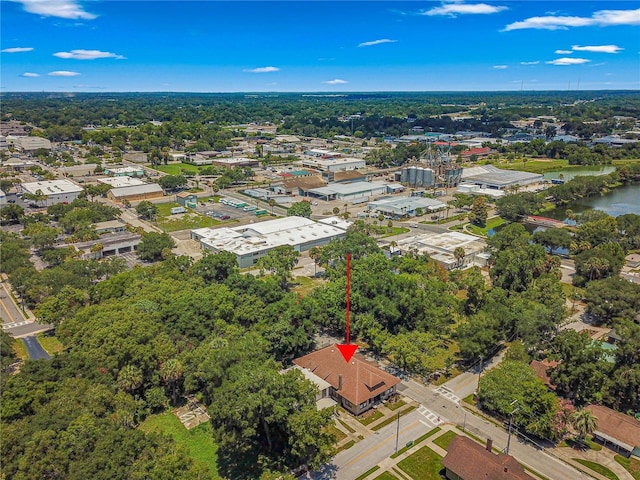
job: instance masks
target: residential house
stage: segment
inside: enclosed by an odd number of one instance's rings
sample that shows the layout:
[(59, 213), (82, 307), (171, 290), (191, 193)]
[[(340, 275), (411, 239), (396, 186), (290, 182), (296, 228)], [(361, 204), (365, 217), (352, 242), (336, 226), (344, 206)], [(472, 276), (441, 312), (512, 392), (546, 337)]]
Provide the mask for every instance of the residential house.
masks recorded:
[(492, 445), (491, 439), (487, 440), (486, 448), (469, 438), (464, 436), (456, 436), (449, 445), (447, 454), (441, 462), (445, 468), (445, 477), (450, 480), (534, 480), (534, 477), (527, 474), (522, 466), (512, 456), (504, 454), (495, 454), (491, 451)]
[(597, 419), (597, 427), (593, 434), (594, 438), (627, 457), (631, 455), (640, 458), (640, 421), (633, 417), (599, 405), (590, 405), (586, 407)]
[(348, 363), (336, 345), (331, 345), (294, 360), (294, 364), (311, 372), (331, 385), (329, 396), (353, 414), (358, 415), (368, 410), (378, 403), (387, 399), (396, 393), (396, 386), (401, 382), (398, 378), (380, 369), (373, 363), (366, 360), (362, 355), (355, 354)]

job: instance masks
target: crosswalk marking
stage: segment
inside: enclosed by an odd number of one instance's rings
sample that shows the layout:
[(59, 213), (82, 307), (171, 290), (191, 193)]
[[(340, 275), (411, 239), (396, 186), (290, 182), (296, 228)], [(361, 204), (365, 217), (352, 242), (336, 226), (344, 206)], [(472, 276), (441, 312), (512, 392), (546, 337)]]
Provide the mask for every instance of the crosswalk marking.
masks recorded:
[[(422, 405), (417, 410), (422, 416), (432, 424), (432, 426), (437, 426), (444, 422), (441, 417), (427, 409), (426, 407)], [(423, 424), (425, 423), (421, 420), (420, 420)], [(428, 426), (430, 425), (425, 425)]]
[(9, 329), (20, 326), (26, 325), (32, 323), (34, 323), (30, 321), (22, 321), (20, 322), (7, 323), (1, 325), (3, 330)]
[(435, 391), (449, 400), (457, 404), (458, 403), (460, 402), (460, 398), (451, 392), (450, 390), (443, 386), (439, 386)]

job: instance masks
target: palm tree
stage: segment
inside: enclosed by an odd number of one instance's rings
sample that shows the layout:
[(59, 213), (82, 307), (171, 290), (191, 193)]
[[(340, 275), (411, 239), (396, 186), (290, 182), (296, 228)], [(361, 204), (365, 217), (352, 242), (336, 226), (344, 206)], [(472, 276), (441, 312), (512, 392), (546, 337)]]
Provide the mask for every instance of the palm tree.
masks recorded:
[(592, 434), (597, 428), (597, 419), (590, 410), (584, 408), (577, 410), (573, 413), (571, 418), (573, 427), (575, 428), (578, 434), (578, 442), (583, 445), (586, 436)]
[(175, 358), (171, 358), (164, 363), (161, 367), (160, 372), (160, 376), (163, 382), (171, 385), (172, 393), (172, 400), (175, 405), (176, 400), (175, 398), (176, 390), (176, 383), (181, 379), (184, 374), (184, 369), (182, 365), (179, 360)]
[(460, 247), (456, 247), (453, 253), (455, 258), (457, 262), (457, 266), (460, 267), (466, 255), (464, 248)]
[(275, 199), (271, 198), (268, 201), (268, 203), (271, 208), (271, 213), (273, 216), (274, 212), (274, 207), (276, 204), (277, 203)]
[(316, 246), (316, 247), (313, 248), (309, 250), (309, 256), (314, 262), (314, 276), (317, 275), (317, 267), (321, 254), (321, 252), (320, 248)]
[(142, 372), (139, 368), (134, 365), (125, 365), (120, 371), (118, 375), (117, 382), (120, 387), (125, 391), (130, 393), (136, 390), (142, 385), (143, 381), (143, 376)]
[(334, 215), (338, 215), (340, 211), (339, 207), (334, 207), (332, 211)]

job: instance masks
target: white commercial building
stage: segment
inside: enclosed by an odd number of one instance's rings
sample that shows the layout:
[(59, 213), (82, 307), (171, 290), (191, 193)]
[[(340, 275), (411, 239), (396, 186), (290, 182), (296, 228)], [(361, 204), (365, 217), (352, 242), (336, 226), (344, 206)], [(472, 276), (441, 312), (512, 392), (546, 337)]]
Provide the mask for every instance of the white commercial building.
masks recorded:
[[(472, 263), (482, 266), (486, 265), (487, 257), (484, 253), (486, 246), (486, 242), (478, 237), (459, 232), (450, 232), (440, 233), (426, 233), (398, 240), (397, 247), (403, 252), (415, 252), (419, 254), (427, 254), (442, 265), (447, 269), (460, 268)], [(465, 254), (464, 258), (460, 260), (456, 259), (454, 253), (457, 247), (463, 248)]]
[(338, 228), (339, 223), (334, 224), (318, 223), (307, 218), (293, 216), (229, 228), (204, 228), (191, 231), (191, 238), (200, 241), (201, 248), (216, 252), (227, 251), (236, 255), (239, 267), (244, 268), (253, 266), (257, 260), (263, 257), (273, 248), (284, 245), (291, 245), (297, 252), (302, 252), (317, 246), (323, 246), (329, 243), (332, 239), (341, 238), (346, 235), (346, 229)]
[(353, 203), (358, 203), (368, 201), (372, 196), (384, 194), (388, 192), (387, 184), (383, 182), (356, 182), (344, 184), (340, 183), (328, 185), (324, 187), (314, 188), (307, 190), (307, 196), (327, 200), (340, 200), (349, 201)]
[(43, 201), (46, 206), (61, 203), (69, 203), (76, 199), (83, 190), (82, 187), (69, 180), (64, 179), (62, 180), (54, 180), (24, 183), (21, 185), (24, 193), (28, 193), (34, 195), (44, 195), (45, 197)]
[(428, 213), (446, 208), (446, 204), (440, 201), (431, 198), (414, 196), (412, 197), (404, 197), (384, 199), (368, 203), (368, 210), (374, 212), (386, 215), (390, 215), (396, 218), (400, 217), (413, 216), (422, 213)]
[(314, 168), (323, 171), (328, 172), (347, 171), (351, 170), (362, 169), (366, 167), (366, 163), (364, 159), (352, 158), (311, 158), (302, 160), (302, 166), (308, 168)]
[(51, 144), (50, 140), (41, 137), (33, 136), (18, 136), (14, 138), (14, 144), (16, 147), (25, 151), (34, 151), (40, 149), (44, 149), (51, 150)]
[(462, 181), (480, 186), (481, 188), (496, 189), (503, 189), (517, 185), (522, 186), (534, 183), (540, 183), (543, 179), (543, 175), (534, 173), (511, 170), (503, 170), (491, 165), (486, 165), (468, 168), (464, 168), (462, 174)]
[(145, 182), (137, 178), (126, 176), (117, 176), (115, 177), (111, 177), (96, 179), (99, 183), (111, 185), (114, 188), (119, 188), (123, 187), (136, 186), (145, 184)]

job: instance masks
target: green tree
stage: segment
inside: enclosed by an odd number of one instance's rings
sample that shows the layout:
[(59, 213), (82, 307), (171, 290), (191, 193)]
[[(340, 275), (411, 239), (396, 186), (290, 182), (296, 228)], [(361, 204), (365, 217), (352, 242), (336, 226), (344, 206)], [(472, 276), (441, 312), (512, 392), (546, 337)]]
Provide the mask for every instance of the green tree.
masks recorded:
[(32, 245), (36, 248), (40, 250), (50, 247), (56, 243), (56, 239), (61, 232), (58, 228), (49, 226), (39, 223), (34, 223), (27, 226), (23, 231), (23, 235), (29, 238)]
[(0, 209), (0, 217), (2, 221), (10, 223), (15, 222), (21, 222), (24, 214), (24, 209), (20, 205), (14, 204), (8, 204)]
[(274, 212), (274, 208), (277, 203), (275, 199), (271, 198), (268, 201), (268, 203), (271, 208), (271, 213), (273, 216)]
[(590, 410), (583, 408), (574, 412), (571, 417), (571, 421), (578, 434), (578, 438), (577, 439), (580, 444), (583, 444), (587, 436), (593, 433), (597, 428), (597, 419)]
[(143, 380), (143, 376), (142, 372), (139, 368), (134, 365), (125, 365), (118, 374), (117, 381), (118, 385), (126, 392), (133, 392), (142, 386)]
[(488, 214), (488, 207), (485, 198), (481, 196), (476, 198), (476, 199), (473, 203), (469, 217), (470, 222), (480, 227), (485, 227)]
[(261, 271), (268, 270), (278, 279), (280, 285), (283, 289), (287, 288), (291, 272), (298, 261), (300, 253), (291, 246), (287, 245), (281, 245), (271, 250), (263, 257), (258, 260), (257, 265)]
[(549, 253), (558, 248), (562, 248), (569, 249), (572, 239), (571, 235), (565, 228), (548, 228), (548, 229), (536, 231), (533, 235), (533, 241), (544, 246)]
[(312, 211), (310, 202), (302, 200), (304, 201), (296, 202), (292, 203), (287, 212), (287, 216), (298, 216), (307, 218), (311, 218)]
[(141, 201), (136, 207), (136, 212), (143, 218), (147, 220), (152, 220), (156, 218), (158, 211), (158, 207), (151, 202), (147, 201)]
[(188, 182), (186, 177), (183, 175), (166, 175), (158, 179), (158, 184), (164, 189), (168, 191), (173, 191), (180, 187), (186, 186)]
[(143, 233), (142, 239), (137, 248), (136, 253), (141, 260), (148, 261), (157, 261), (167, 257), (167, 252), (170, 254), (171, 249), (175, 248), (175, 242), (168, 234), (152, 232)]
[(464, 258), (465, 258), (466, 254), (464, 248), (460, 247), (456, 247), (453, 253), (455, 260), (456, 258), (457, 266), (458, 267), (462, 266)]
[(162, 364), (160, 370), (160, 379), (171, 388), (171, 395), (173, 404), (176, 405), (176, 388), (178, 383), (183, 377), (184, 373), (184, 369), (181, 362), (176, 358), (171, 358)]

